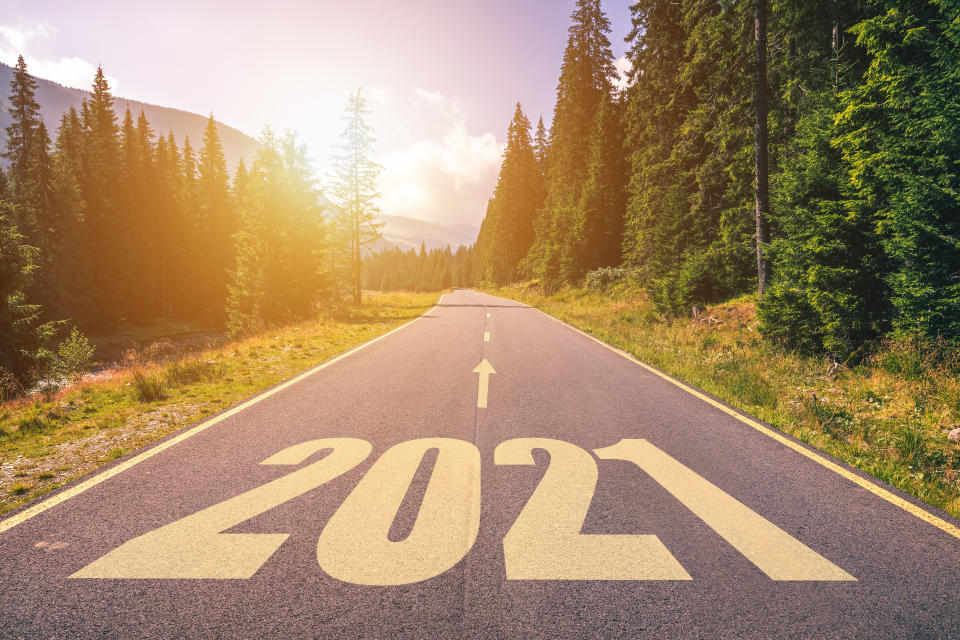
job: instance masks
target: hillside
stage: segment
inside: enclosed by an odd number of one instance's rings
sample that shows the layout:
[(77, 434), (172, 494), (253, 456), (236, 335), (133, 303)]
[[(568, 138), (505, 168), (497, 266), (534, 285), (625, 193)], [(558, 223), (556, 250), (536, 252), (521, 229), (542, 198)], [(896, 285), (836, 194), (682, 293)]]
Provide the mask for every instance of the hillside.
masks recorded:
[[(173, 131), (178, 143), (182, 145), (185, 137), (189, 137), (194, 148), (199, 148), (208, 117), (180, 110), (153, 105), (118, 97), (115, 101), (115, 108), (120, 118), (128, 107), (135, 116), (143, 110), (155, 133), (165, 133)], [(38, 85), (36, 96), (41, 108), (41, 114), (53, 138), (60, 119), (71, 107), (79, 108), (82, 100), (89, 95), (86, 91), (66, 87), (45, 79), (37, 78)], [(252, 137), (219, 122), (218, 128), (229, 167), (233, 171), (241, 158), (251, 161), (259, 145)], [(11, 67), (0, 63), (0, 122), (0, 147), (5, 147), (6, 141), (5, 129), (10, 123), (10, 116), (7, 110), (8, 102), (8, 88), (15, 69)]]
[(480, 229), (474, 226), (461, 224), (453, 225), (443, 225), (416, 219), (400, 216), (382, 215), (381, 219), (385, 224), (383, 231), (384, 240), (393, 245), (405, 250), (411, 248), (419, 248), (422, 242), (427, 249), (440, 248), (450, 245), (455, 248), (460, 245), (471, 246), (476, 240)]
[[(399, 248), (405, 251), (412, 248), (419, 249), (423, 244), (427, 249), (442, 248), (448, 246), (455, 248), (459, 246), (472, 246), (476, 241), (479, 231), (479, 227), (463, 224), (444, 225), (402, 216), (381, 215), (380, 220), (384, 225), (382, 238), (368, 247), (369, 253), (378, 253), (384, 249)], [(325, 196), (321, 197), (321, 205), (329, 209), (338, 209), (337, 205)], [(328, 214), (333, 215), (331, 210)]]

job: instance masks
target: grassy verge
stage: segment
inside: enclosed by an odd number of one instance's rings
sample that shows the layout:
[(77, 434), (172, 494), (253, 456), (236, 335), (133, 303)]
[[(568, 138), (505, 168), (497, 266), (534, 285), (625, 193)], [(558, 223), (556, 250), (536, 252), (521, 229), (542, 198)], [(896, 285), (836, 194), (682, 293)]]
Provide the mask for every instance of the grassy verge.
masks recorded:
[(352, 307), (320, 321), (282, 328), (245, 340), (186, 355), (167, 348), (149, 348), (128, 355), (125, 366), (86, 380), (51, 397), (27, 399), (0, 407), (0, 514), (5, 512), (189, 424), (194, 423), (276, 383), (419, 316), (436, 303), (437, 294), (369, 294), (363, 305)]
[(609, 294), (569, 289), (548, 297), (524, 285), (501, 289), (493, 293), (525, 302), (594, 335), (772, 425), (951, 514), (960, 517), (960, 443), (949, 441), (948, 432), (960, 425), (960, 354), (940, 352), (910, 341), (890, 342), (861, 365), (852, 368), (838, 367), (829, 359), (803, 357), (782, 351), (761, 338), (756, 331), (755, 302), (747, 297), (706, 309), (698, 319), (664, 317), (657, 313), (641, 292), (623, 285)]

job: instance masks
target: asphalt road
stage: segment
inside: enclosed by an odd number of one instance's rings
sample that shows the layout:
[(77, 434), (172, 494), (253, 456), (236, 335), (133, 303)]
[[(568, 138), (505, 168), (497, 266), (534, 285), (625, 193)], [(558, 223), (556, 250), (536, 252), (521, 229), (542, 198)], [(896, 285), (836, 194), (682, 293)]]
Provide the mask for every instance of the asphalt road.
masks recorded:
[(65, 487), (58, 503), (38, 502), (0, 522), (0, 638), (338, 638), (452, 637), (753, 638), (960, 638), (960, 522), (718, 406), (527, 306), (470, 291), (455, 291), (423, 318), (204, 427), (119, 461), (105, 481)]

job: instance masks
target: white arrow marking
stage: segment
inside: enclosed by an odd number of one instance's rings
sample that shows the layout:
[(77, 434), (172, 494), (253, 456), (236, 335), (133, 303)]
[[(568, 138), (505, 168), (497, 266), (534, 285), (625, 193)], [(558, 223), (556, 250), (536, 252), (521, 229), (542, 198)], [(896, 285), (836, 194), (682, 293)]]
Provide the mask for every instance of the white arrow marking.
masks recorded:
[(489, 375), (497, 373), (486, 359), (483, 359), (481, 363), (472, 371), (479, 374), (478, 398), (477, 403), (477, 408), (487, 408), (488, 393), (489, 385)]

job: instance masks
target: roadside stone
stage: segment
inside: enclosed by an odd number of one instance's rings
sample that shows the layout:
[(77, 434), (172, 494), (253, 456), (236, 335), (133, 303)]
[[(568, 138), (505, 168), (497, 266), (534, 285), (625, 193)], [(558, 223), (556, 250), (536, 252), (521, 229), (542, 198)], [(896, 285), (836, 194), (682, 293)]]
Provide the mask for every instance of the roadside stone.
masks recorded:
[(948, 440), (952, 442), (960, 442), (960, 428), (955, 428), (949, 432), (948, 436)]

